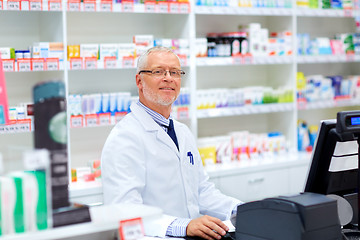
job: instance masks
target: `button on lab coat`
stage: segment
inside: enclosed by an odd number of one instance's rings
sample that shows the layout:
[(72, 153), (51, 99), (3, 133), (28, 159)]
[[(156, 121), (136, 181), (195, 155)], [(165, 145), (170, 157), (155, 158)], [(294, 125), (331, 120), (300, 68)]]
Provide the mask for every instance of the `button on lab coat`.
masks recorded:
[(166, 216), (163, 222), (163, 227), (150, 235), (164, 236), (166, 232), (166, 227), (177, 217), (193, 219), (205, 214), (216, 217), (222, 220), (229, 219), (232, 211), (241, 201), (224, 195), (214, 187), (214, 184), (208, 181), (208, 176), (204, 170), (194, 137), (186, 125), (174, 120), (174, 126), (178, 141), (179, 149), (165, 131), (137, 104), (132, 104), (130, 113), (125, 116), (113, 129), (107, 139), (102, 152), (101, 162), (104, 200), (104, 204), (119, 203), (134, 203), (160, 207)]

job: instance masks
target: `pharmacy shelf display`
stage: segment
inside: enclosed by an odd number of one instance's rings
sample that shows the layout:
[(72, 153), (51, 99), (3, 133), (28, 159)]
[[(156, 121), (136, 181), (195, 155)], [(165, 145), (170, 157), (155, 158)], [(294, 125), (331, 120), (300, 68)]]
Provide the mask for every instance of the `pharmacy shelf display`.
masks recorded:
[[(8, 60), (5, 65), (7, 86), (10, 106), (17, 106), (13, 113), (17, 115), (19, 121), (32, 100), (32, 87), (40, 82), (52, 79), (59, 79), (65, 82), (67, 96), (112, 93), (128, 93), (133, 97), (137, 95), (137, 89), (135, 83), (135, 62), (128, 58), (115, 59), (111, 57), (100, 59), (90, 57), (67, 59), (67, 55), (76, 51), (67, 51), (69, 46), (100, 44), (132, 44), (135, 36), (151, 36), (166, 43), (169, 39), (185, 40), (188, 44), (188, 53), (182, 59), (186, 76), (182, 84), (190, 99), (186, 110), (182, 109), (179, 119), (189, 126), (196, 138), (223, 136), (233, 132), (247, 131), (258, 134), (273, 132), (281, 133), (288, 143), (288, 149), (297, 149), (297, 119), (305, 119), (314, 125), (324, 118), (334, 118), (336, 111), (358, 108), (360, 102), (353, 99), (337, 99), (329, 101), (307, 102), (298, 103), (296, 99), (297, 83), (297, 72), (303, 72), (305, 76), (316, 75), (355, 75), (360, 74), (358, 66), (360, 59), (358, 54), (321, 55), (311, 56), (297, 54), (297, 34), (308, 33), (311, 38), (332, 37), (336, 34), (356, 32), (354, 17), (360, 14), (357, 10), (313, 10), (297, 8), (293, 6), (265, 8), (197, 6), (195, 2), (185, 3), (158, 3), (135, 4), (126, 1), (121, 4), (107, 1), (61, 1), (57, 0), (41, 1), (0, 1), (0, 14), (1, 30), (0, 48), (26, 49), (30, 46), (40, 47), (39, 43), (63, 43), (62, 57), (51, 57), (41, 60), (29, 58), (27, 51), (22, 52), (21, 60)], [(68, 131), (68, 141), (70, 168), (79, 168), (87, 166), (89, 162), (99, 159), (102, 147), (112, 127), (122, 116), (85, 114), (77, 119), (69, 117), (69, 123), (74, 124)], [(277, 54), (275, 50), (272, 57), (261, 52), (231, 56), (207, 56), (207, 41), (210, 33), (220, 34), (247, 31), (245, 26), (251, 26), (252, 34), (266, 33), (265, 40), (273, 33), (277, 33), (271, 37), (286, 36), (287, 41), (284, 46), (288, 51), (284, 54)], [(22, 152), (33, 148), (32, 124), (28, 122), (17, 122), (23, 125), (0, 126), (0, 141), (4, 143), (0, 147), (6, 171), (22, 169)], [(260, 104), (258, 92), (274, 93), (278, 97), (278, 92), (284, 93), (281, 101), (275, 102), (271, 96), (266, 104)], [(220, 93), (227, 96), (242, 96), (240, 101), (216, 97)], [(54, 44), (52, 54), (61, 54), (55, 51), (59, 45)], [(225, 102), (215, 101), (221, 99)], [(253, 47), (249, 41), (249, 47)]]

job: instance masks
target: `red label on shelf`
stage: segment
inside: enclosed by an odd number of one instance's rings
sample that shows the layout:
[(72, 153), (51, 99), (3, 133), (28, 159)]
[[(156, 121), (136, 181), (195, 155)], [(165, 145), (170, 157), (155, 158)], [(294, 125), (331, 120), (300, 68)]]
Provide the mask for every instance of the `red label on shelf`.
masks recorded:
[(59, 70), (59, 59), (57, 58), (47, 58), (46, 61), (46, 70), (50, 71), (53, 70)]
[(98, 118), (97, 114), (88, 114), (86, 115), (85, 116), (85, 122), (86, 126), (90, 127), (93, 126), (98, 126)]
[(121, 2), (121, 8), (123, 12), (134, 12), (134, 2), (132, 1), (125, 1), (127, 0)]
[(113, 2), (110, 0), (101, 0), (100, 3), (100, 11), (107, 12), (112, 12), (113, 10)]
[(180, 60), (182, 66), (187, 66), (187, 56), (183, 54), (178, 54), (178, 56)]
[(122, 240), (131, 240), (140, 239), (144, 237), (144, 229), (142, 221), (142, 218), (138, 217), (138, 218), (129, 219), (120, 221), (120, 225), (118, 230), (119, 232), (119, 234)]
[(21, 10), (21, 7), (20, 0), (8, 0), (7, 3), (7, 10)]
[(83, 127), (83, 115), (79, 115), (75, 116), (71, 116), (70, 119), (70, 127), (73, 128), (79, 128)]
[(102, 113), (98, 115), (99, 121), (99, 125), (110, 125), (111, 123), (111, 114), (109, 113)]
[(16, 121), (17, 129), (18, 132), (31, 132), (31, 119), (21, 119), (23, 120), (18, 120)]
[(83, 1), (84, 5), (84, 11), (89, 12), (95, 12), (96, 10), (96, 1), (94, 0), (85, 0)]
[(115, 115), (115, 119), (116, 123), (120, 121), (125, 115), (127, 115), (128, 112), (116, 112)]
[(0, 10), (3, 10), (3, 0), (0, 0)]
[(42, 1), (43, 0), (30, 0), (30, 5), (29, 7), (31, 11), (39, 11), (43, 10)]
[(145, 12), (156, 12), (156, 1), (145, 1), (144, 6), (145, 4)]
[(134, 67), (134, 57), (123, 57), (122, 67), (125, 68), (130, 68)]
[(25, 58), (21, 59), (17, 59), (18, 71), (21, 72), (25, 71), (29, 71), (33, 70), (31, 68), (31, 59), (29, 58)]
[(301, 98), (297, 99), (297, 108), (300, 109), (306, 109), (307, 105), (307, 100), (304, 98)]
[(29, 10), (30, 7), (29, 0), (21, 0), (20, 5), (20, 9), (23, 10)]
[(51, 11), (61, 11), (62, 9), (61, 0), (48, 0), (48, 10)]
[(80, 0), (68, 0), (68, 11), (80, 11)]
[(189, 13), (190, 11), (190, 3), (188, 2), (184, 2), (186, 3), (180, 3), (179, 9), (179, 13)]
[(116, 57), (105, 57), (104, 60), (104, 68), (106, 69), (110, 69), (117, 68), (117, 61)]
[(81, 57), (77, 57), (79, 58), (70, 58), (70, 69), (75, 70), (81, 70), (83, 67), (82, 63), (83, 61)]
[(85, 57), (85, 69), (97, 69), (97, 58), (95, 57)]
[(180, 119), (188, 119), (189, 117), (189, 111), (188, 107), (181, 107), (177, 108), (177, 118)]
[(15, 71), (15, 59), (2, 59), (3, 63), (3, 71), (7, 72), (11, 72)]
[(177, 2), (170, 2), (169, 5), (169, 12), (172, 13), (179, 13), (180, 11), (180, 4)]
[(31, 61), (32, 65), (31, 66), (32, 71), (42, 71), (46, 70), (45, 61), (43, 58), (32, 58)]
[(157, 9), (156, 12), (163, 13), (168, 13), (169, 11), (169, 3), (167, 2), (159, 1), (157, 5)]

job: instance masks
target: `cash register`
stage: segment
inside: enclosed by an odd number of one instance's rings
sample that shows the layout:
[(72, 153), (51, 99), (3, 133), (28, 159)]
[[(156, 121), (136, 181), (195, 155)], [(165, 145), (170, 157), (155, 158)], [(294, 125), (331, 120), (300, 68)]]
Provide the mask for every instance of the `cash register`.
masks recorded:
[[(358, 228), (358, 203), (360, 199), (358, 195), (360, 176), (358, 168), (360, 160), (359, 154), (360, 118), (360, 111), (347, 111), (337, 113), (337, 119), (321, 121), (312, 156), (311, 163), (306, 182), (304, 192), (291, 196), (283, 196), (251, 202), (238, 206), (235, 228), (236, 240), (321, 240), (360, 239)], [(350, 205), (351, 211), (343, 213), (339, 198), (343, 200)]]

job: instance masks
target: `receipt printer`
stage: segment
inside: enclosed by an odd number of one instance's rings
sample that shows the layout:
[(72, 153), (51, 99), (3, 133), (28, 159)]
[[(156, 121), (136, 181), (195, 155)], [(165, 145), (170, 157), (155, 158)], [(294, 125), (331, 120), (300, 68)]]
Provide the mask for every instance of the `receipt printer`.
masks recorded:
[(324, 195), (312, 193), (302, 193), (294, 196), (283, 196), (275, 198), (268, 198), (263, 200), (246, 203), (238, 206), (236, 221), (236, 240), (331, 240), (341, 240), (341, 228), (338, 215), (336, 200), (329, 198)]

